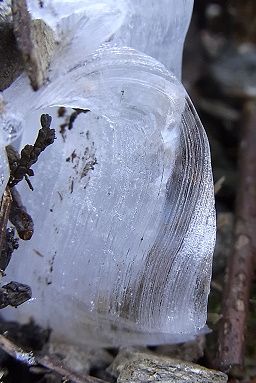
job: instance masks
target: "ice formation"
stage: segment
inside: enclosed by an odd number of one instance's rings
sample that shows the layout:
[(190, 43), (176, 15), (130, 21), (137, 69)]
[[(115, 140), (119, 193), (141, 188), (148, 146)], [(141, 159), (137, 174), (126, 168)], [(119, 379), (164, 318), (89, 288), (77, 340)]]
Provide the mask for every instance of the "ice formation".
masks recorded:
[[(131, 48), (121, 47), (121, 42), (129, 44), (162, 58), (165, 39), (173, 28), (181, 37), (178, 47), (173, 47), (177, 60), (171, 59), (169, 65), (179, 75), (182, 46), (193, 1), (169, 2), (180, 17), (180, 24), (174, 25), (174, 19), (168, 20), (162, 2), (148, 4), (148, 14), (162, 15), (166, 20), (164, 31), (153, 18), (156, 38), (151, 45), (136, 32), (140, 24), (150, 30), (150, 17), (144, 13), (145, 1), (93, 3), (91, 16), (82, 17), (89, 2), (77, 1), (76, 13), (67, 18), (74, 1), (49, 1), (43, 12), (51, 12), (54, 5), (63, 11), (62, 17), (50, 21), (57, 34), (68, 36), (50, 66), (48, 83), (35, 94), (31, 89), (27, 78), (23, 76), (4, 92), (8, 113), (22, 114), (25, 122), (21, 146), (34, 141), (38, 129), (40, 114), (47, 112), (52, 116), (57, 138), (54, 144), (46, 150), (34, 168), (33, 193), (23, 184), (19, 190), (34, 220), (35, 232), (31, 240), (21, 245), (8, 268), (8, 277), (32, 285), (33, 299), (16, 309), (6, 310), (6, 317), (25, 320), (32, 315), (40, 323), (53, 329), (53, 337), (67, 341), (76, 341), (95, 345), (152, 344), (185, 340), (198, 333), (205, 325), (211, 270), (211, 261), (215, 236), (214, 202), (209, 147), (205, 133), (192, 104), (179, 80), (156, 60)], [(80, 40), (82, 30), (86, 37), (77, 44), (85, 48), (91, 25), (94, 29), (100, 19), (107, 25), (85, 51), (76, 52), (77, 32)], [(72, 129), (60, 130), (70, 114), (74, 112), (73, 108), (85, 109), (75, 119)], [(66, 106), (66, 115), (58, 117), (59, 106)], [(95, 50), (97, 44), (106, 42), (106, 38), (112, 41)], [(74, 27), (77, 22), (81, 29), (78, 33)], [(162, 40), (163, 50), (156, 47)]]

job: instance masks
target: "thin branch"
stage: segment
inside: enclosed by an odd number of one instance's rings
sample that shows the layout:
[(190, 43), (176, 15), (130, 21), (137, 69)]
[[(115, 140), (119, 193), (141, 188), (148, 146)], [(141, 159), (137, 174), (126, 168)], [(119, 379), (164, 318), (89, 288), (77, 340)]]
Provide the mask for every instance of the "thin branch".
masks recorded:
[[(34, 145), (26, 145), (21, 151), (20, 156), (11, 145), (6, 148), (10, 167), (10, 176), (8, 184), (11, 188), (16, 185), (24, 178), (26, 179), (27, 175), (33, 177), (34, 173), (30, 166), (34, 165), (37, 162), (40, 155), (49, 145), (53, 144), (55, 137), (55, 130), (50, 128), (52, 118), (47, 114), (41, 114), (41, 125), (42, 127), (39, 131)], [(33, 190), (32, 186), (29, 187)]]
[(8, 265), (11, 259), (13, 252), (18, 249), (19, 245), (19, 240), (15, 236), (15, 232), (14, 228), (7, 227), (5, 237), (5, 241), (0, 253), (0, 269), (2, 274), (4, 275), (4, 272)]
[(87, 375), (81, 376), (69, 370), (68, 368), (64, 367), (62, 363), (52, 356), (44, 355), (46, 356), (35, 355), (31, 352), (25, 352), (24, 350), (8, 339), (4, 335), (0, 335), (0, 348), (18, 361), (22, 362), (29, 366), (33, 366), (40, 365), (62, 376), (71, 383), (107, 383), (100, 379)]
[(236, 211), (236, 215), (235, 238), (233, 251), (228, 262), (228, 266), (225, 292), (223, 306), (223, 318), (221, 322), (219, 336), (219, 351), (217, 359), (217, 367), (223, 371), (228, 371), (232, 368), (238, 370), (243, 368), (244, 360), (245, 336), (248, 313), (251, 282), (252, 282), (256, 249), (256, 151), (255, 147), (256, 141), (256, 103), (252, 101), (248, 101), (245, 107), (245, 114), (239, 157), (240, 162), (239, 171), (239, 180)]
[(37, 364), (36, 360), (31, 352), (29, 353), (26, 352), (4, 336), (0, 334), (0, 348), (13, 358), (26, 364), (29, 366), (32, 366)]
[(79, 376), (78, 374), (71, 371), (63, 366), (63, 364), (53, 357), (51, 356), (44, 356), (38, 358), (38, 362), (43, 366), (48, 368), (69, 380), (74, 383), (106, 383), (106, 382), (100, 379), (87, 375)]

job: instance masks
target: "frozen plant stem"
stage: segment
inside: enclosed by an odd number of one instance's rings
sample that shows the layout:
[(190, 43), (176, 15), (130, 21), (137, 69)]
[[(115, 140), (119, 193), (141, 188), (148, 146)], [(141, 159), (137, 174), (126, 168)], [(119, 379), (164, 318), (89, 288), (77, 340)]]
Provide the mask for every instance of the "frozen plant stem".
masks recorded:
[[(13, 250), (17, 249), (18, 245), (17, 241), (14, 237), (14, 230), (11, 228), (7, 228), (8, 220), (14, 225), (20, 238), (24, 240), (30, 240), (33, 234), (33, 221), (23, 205), (19, 194), (14, 186), (28, 175), (34, 175), (31, 166), (36, 163), (40, 154), (50, 145), (54, 142), (55, 136), (55, 130), (50, 128), (52, 117), (45, 113), (41, 117), (41, 127), (34, 145), (26, 145), (22, 150), (20, 155), (11, 147), (7, 147), (8, 156), (11, 173), (9, 181), (0, 203), (0, 273), (4, 276), (4, 269), (8, 266)], [(9, 305), (16, 307), (30, 299), (32, 295), (30, 287), (21, 283), (12, 281), (8, 284), (0, 288), (0, 309), (7, 307)]]
[(34, 227), (33, 221), (31, 217), (27, 212), (25, 206), (23, 206), (21, 198), (18, 192), (14, 186), (11, 190), (12, 199), (11, 208), (9, 214), (9, 219), (16, 229), (18, 234), (20, 238), (24, 240), (28, 240), (31, 239), (32, 235), (33, 235)]
[(7, 188), (6, 191), (5, 191), (0, 204), (0, 255), (4, 246), (6, 234), (6, 228), (9, 216), (11, 206), (12, 198), (9, 188)]
[(52, 118), (47, 114), (41, 114), (41, 124), (42, 128), (39, 130), (37, 138), (34, 145), (26, 145), (22, 150), (20, 156), (19, 155), (12, 146), (7, 147), (7, 151), (10, 168), (10, 178), (8, 184), (11, 188), (20, 182), (24, 178), (25, 178), (31, 190), (34, 190), (27, 176), (33, 176), (34, 174), (33, 169), (32, 171), (31, 166), (37, 162), (39, 156), (49, 145), (53, 144), (55, 137), (55, 130), (50, 128)]
[(240, 146), (239, 159), (239, 182), (236, 207), (236, 223), (235, 230), (234, 247), (228, 263), (227, 275), (223, 306), (223, 318), (221, 322), (219, 336), (219, 351), (217, 361), (217, 367), (223, 371), (227, 371), (236, 368), (239, 370), (243, 367), (244, 359), (245, 336), (251, 283), (253, 275), (253, 270), (255, 258), (256, 242), (255, 236), (256, 228), (256, 153), (255, 149), (256, 137), (256, 101), (248, 101), (245, 105), (245, 116)]

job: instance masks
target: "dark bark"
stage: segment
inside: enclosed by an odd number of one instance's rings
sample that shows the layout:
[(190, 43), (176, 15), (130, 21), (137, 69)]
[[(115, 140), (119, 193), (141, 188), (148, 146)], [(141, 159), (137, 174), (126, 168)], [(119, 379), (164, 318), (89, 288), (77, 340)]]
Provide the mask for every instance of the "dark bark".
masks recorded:
[(236, 223), (235, 230), (234, 247), (229, 260), (226, 279), (226, 286), (223, 305), (223, 317), (220, 324), (219, 341), (219, 351), (217, 361), (217, 367), (223, 371), (236, 370), (236, 376), (238, 371), (243, 368), (244, 360), (246, 326), (247, 322), (249, 305), (250, 290), (254, 271), (256, 246), (256, 142), (256, 101), (248, 101), (245, 107), (245, 115), (243, 120), (242, 133), (239, 156), (239, 181), (236, 208)]

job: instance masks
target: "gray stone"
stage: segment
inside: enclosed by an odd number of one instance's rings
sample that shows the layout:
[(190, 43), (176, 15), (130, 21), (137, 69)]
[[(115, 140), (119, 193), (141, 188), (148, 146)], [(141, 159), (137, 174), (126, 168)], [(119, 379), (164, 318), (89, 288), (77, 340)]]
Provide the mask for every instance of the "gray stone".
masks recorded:
[(127, 360), (126, 364), (121, 361), (120, 367), (116, 366), (116, 367), (119, 372), (117, 383), (137, 383), (142, 382), (144, 383), (148, 382), (177, 383), (226, 383), (228, 379), (226, 375), (218, 371), (210, 370), (196, 364), (165, 357), (161, 357), (150, 354), (135, 352), (134, 357)]
[(44, 21), (40, 19), (41, 20), (33, 20), (31, 28), (34, 59), (36, 60), (37, 75), (35, 76), (30, 67), (31, 63), (29, 62), (27, 66), (27, 72), (29, 76), (32, 86), (36, 89), (40, 87), (43, 83), (46, 77), (46, 72), (48, 68), (51, 59), (54, 53), (56, 46), (55, 36), (53, 31)]
[(140, 355), (146, 353), (149, 355), (153, 355), (146, 347), (140, 346), (142, 347), (128, 347), (120, 348), (118, 353), (116, 357), (112, 363), (107, 369), (108, 374), (109, 373), (116, 378), (118, 377), (120, 373), (123, 369), (126, 364), (133, 361), (138, 359)]

